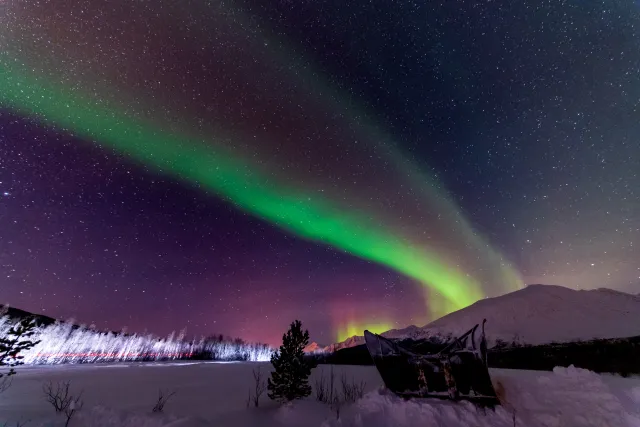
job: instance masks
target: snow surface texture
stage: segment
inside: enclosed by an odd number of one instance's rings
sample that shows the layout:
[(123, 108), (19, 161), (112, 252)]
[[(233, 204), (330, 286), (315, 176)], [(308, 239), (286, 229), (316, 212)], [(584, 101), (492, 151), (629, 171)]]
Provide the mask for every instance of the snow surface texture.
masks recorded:
[[(608, 289), (586, 290), (575, 290), (559, 286), (545, 285), (529, 285), (523, 289), (497, 297), (481, 300), (468, 307), (449, 314), (430, 323), (423, 327), (411, 326), (406, 328), (387, 331), (381, 335), (390, 338), (409, 338), (413, 339), (442, 338), (459, 336), (484, 319), (487, 319), (486, 334), (488, 343), (491, 347), (498, 339), (508, 343), (537, 344), (585, 341), (597, 338), (624, 338), (640, 335), (640, 297)], [(364, 337), (352, 337), (345, 341), (328, 347), (327, 351), (364, 344)]]
[[(375, 367), (337, 366), (333, 368), (338, 377), (344, 372), (350, 380), (367, 382), (365, 397), (352, 404), (342, 407), (339, 420), (332, 408), (316, 401), (314, 396), (289, 406), (280, 407), (263, 395), (259, 408), (246, 407), (247, 395), (253, 384), (252, 370), (259, 367), (266, 375), (271, 365), (267, 363), (208, 363), (164, 362), (111, 365), (69, 365), (20, 368), (11, 389), (0, 396), (0, 426), (8, 420), (12, 426), (18, 421), (30, 420), (28, 426), (57, 427), (65, 425), (63, 417), (57, 416), (42, 396), (41, 386), (44, 381), (70, 380), (72, 391), (84, 390), (85, 407), (71, 423), (70, 427), (195, 427), (199, 426), (270, 427), (392, 427), (512, 427), (514, 414), (517, 427), (640, 427), (640, 378), (625, 379), (574, 368), (557, 368), (552, 372), (491, 370), (494, 383), (505, 403), (494, 410), (478, 408), (467, 402), (458, 403), (431, 399), (404, 400), (385, 391)], [(159, 388), (177, 391), (161, 414), (151, 414)], [(313, 370), (310, 385), (321, 375), (327, 375), (331, 367), (325, 365)]]
[[(115, 334), (111, 332), (102, 332), (82, 327), (74, 327), (73, 322), (68, 322), (57, 322), (49, 326), (38, 328), (32, 340), (41, 342), (30, 350), (25, 352), (23, 362), (27, 364), (97, 363), (102, 362), (148, 360), (172, 360), (190, 358), (194, 353), (203, 354), (215, 360), (232, 360), (269, 361), (272, 351), (267, 345), (230, 341), (207, 341), (203, 339), (192, 342), (185, 340), (184, 332), (177, 336), (173, 333), (164, 340), (152, 335), (135, 335)], [(0, 319), (0, 337), (5, 337), (15, 320), (3, 315)]]

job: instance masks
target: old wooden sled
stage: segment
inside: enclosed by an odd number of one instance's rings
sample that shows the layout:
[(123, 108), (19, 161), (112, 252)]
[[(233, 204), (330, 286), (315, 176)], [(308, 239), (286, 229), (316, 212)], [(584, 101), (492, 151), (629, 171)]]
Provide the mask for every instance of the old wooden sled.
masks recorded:
[(488, 372), (486, 342), (484, 332), (485, 319), (479, 332), (479, 323), (436, 354), (419, 354), (400, 345), (393, 341), (368, 331), (364, 333), (367, 348), (387, 388), (398, 395), (405, 397), (431, 397), (457, 400), (461, 399), (470, 400), (485, 405), (495, 405), (499, 403)]

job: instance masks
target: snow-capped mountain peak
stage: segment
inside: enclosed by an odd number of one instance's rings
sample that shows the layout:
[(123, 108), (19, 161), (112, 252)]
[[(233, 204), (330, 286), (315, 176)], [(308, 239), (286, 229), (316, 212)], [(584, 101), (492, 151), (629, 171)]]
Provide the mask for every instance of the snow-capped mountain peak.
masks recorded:
[(304, 350), (305, 353), (315, 353), (324, 352), (324, 347), (320, 345), (316, 342), (312, 342), (305, 347)]
[[(527, 286), (520, 290), (497, 297), (480, 300), (470, 306), (442, 317), (422, 327), (410, 326), (406, 328), (387, 331), (381, 335), (390, 338), (398, 338), (423, 339), (461, 335), (477, 323), (487, 318), (486, 333), (490, 346), (499, 340), (509, 343), (515, 342), (533, 345), (554, 342), (584, 341), (599, 338), (620, 338), (640, 335), (640, 296), (604, 288), (592, 290), (576, 290), (559, 286), (535, 284)], [(344, 342), (332, 345), (327, 349), (339, 349), (363, 343), (362, 337), (353, 337)]]

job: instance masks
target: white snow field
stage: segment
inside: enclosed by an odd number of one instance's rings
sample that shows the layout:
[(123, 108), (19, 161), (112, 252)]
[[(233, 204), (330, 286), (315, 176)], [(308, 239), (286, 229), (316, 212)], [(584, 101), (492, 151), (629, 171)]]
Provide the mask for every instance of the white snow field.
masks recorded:
[[(185, 427), (189, 426), (244, 427), (254, 426), (329, 427), (347, 426), (364, 427), (514, 427), (524, 427), (640, 427), (640, 378), (625, 379), (609, 375), (600, 375), (577, 368), (556, 368), (554, 372), (491, 370), (494, 383), (505, 403), (494, 410), (479, 408), (468, 402), (459, 403), (429, 399), (403, 400), (384, 390), (375, 367), (355, 366), (333, 366), (337, 378), (343, 373), (357, 381), (366, 381), (366, 393), (362, 399), (341, 409), (339, 420), (331, 408), (315, 400), (314, 395), (288, 406), (280, 406), (263, 394), (259, 408), (247, 407), (247, 394), (253, 383), (252, 370), (259, 367), (266, 373), (270, 368), (270, 363), (214, 363), (168, 362), (163, 363), (135, 363), (111, 365), (64, 365), (20, 368), (11, 388), (0, 396), (0, 425), (15, 426), (18, 421), (29, 421), (27, 427), (44, 426), (51, 427), (64, 426), (64, 416), (55, 414), (53, 408), (43, 399), (42, 384), (46, 381), (71, 381), (72, 391), (84, 390), (84, 407), (70, 423), (70, 427)], [(151, 413), (159, 388), (178, 392), (167, 404), (163, 414)], [(316, 378), (330, 371), (330, 366), (322, 365), (313, 371), (309, 384), (314, 385)]]

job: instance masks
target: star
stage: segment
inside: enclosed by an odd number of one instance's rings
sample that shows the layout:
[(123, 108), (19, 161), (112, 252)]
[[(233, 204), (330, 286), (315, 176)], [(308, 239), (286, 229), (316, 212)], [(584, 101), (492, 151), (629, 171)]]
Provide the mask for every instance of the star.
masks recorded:
[(116, 330), (126, 322), (132, 330), (164, 334), (191, 324), (193, 335), (220, 333), (277, 344), (289, 322), (300, 316), (313, 337), (332, 337), (349, 326), (380, 323), (405, 327), (414, 319), (433, 320), (433, 307), (455, 307), (514, 291), (514, 283), (546, 283), (580, 289), (606, 287), (635, 294), (640, 292), (637, 243), (640, 238), (638, 195), (637, 93), (640, 86), (640, 8), (613, 2), (538, 2), (533, 19), (530, 2), (421, 2), (418, 14), (414, 2), (262, 2), (255, 0), (213, 3), (189, 0), (174, 9), (171, 2), (118, 2), (118, 7), (105, 9), (98, 0), (64, 2), (4, 1), (0, 36), (9, 51), (0, 63), (0, 225), (0, 265), (2, 297), (18, 308), (40, 307), (54, 317), (72, 317)]

